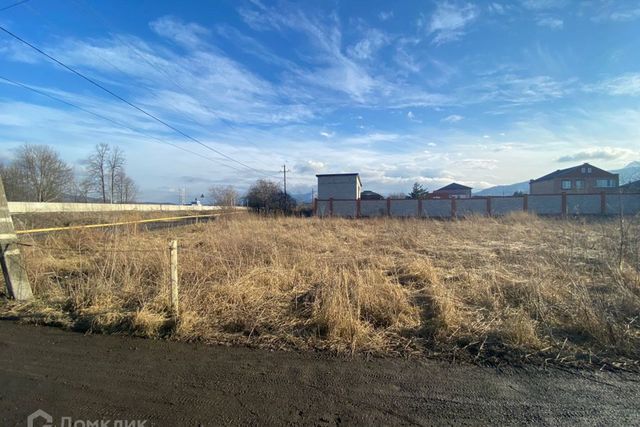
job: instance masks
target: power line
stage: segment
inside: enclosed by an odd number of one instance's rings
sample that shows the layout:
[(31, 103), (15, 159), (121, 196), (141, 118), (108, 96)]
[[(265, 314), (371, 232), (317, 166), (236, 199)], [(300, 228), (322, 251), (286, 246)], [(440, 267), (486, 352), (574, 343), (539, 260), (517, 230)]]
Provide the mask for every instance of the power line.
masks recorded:
[(254, 171), (262, 175), (266, 175), (264, 172), (254, 168), (216, 149), (205, 144), (196, 138), (184, 132), (163, 120), (141, 108), (119, 95), (87, 76), (83, 74), (50, 55), (34, 45), (8, 30), (0, 25), (0, 30), (24, 44), (76, 75), (128, 105), (186, 138), (193, 141), (206, 148), (246, 168)]
[(28, 2), (29, 0), (23, 0), (19, 1), (10, 5), (0, 8), (0, 12), (2, 12), (8, 10), (12, 8)]
[(159, 142), (173, 147), (202, 158), (211, 161), (238, 171), (242, 171), (240, 169), (222, 162), (222, 159), (216, 159), (208, 157), (194, 151), (189, 150), (183, 147), (161, 139), (151, 135), (147, 135), (132, 127), (118, 121), (94, 112), (62, 99), (30, 86), (24, 84), (2, 76), (0, 76), (0, 80), (3, 80), (11, 84), (15, 85), (33, 92), (82, 111), (126, 129), (155, 140)]

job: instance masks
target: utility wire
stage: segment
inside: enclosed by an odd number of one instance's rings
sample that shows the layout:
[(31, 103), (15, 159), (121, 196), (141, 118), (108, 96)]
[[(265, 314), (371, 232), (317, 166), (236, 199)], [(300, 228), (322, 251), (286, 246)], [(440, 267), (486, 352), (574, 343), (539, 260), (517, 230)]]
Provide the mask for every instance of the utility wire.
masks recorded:
[(141, 108), (119, 95), (87, 76), (67, 65), (15, 34), (0, 25), (0, 30), (24, 44), (81, 78), (135, 109), (140, 112), (165, 126), (186, 138), (193, 141), (206, 148), (246, 168), (254, 171), (262, 175), (267, 175), (262, 171), (254, 168), (216, 149), (205, 144), (196, 138), (184, 132), (163, 120)]
[(23, 0), (19, 1), (10, 5), (0, 8), (0, 12), (2, 12), (8, 10), (12, 8), (28, 2), (29, 0)]
[(217, 159), (205, 156), (201, 154), (164, 140), (151, 135), (147, 135), (132, 127), (118, 121), (94, 112), (40, 90), (17, 81), (4, 77), (0, 75), (0, 79), (12, 84), (59, 102), (114, 124), (118, 126), (155, 140), (159, 142), (173, 147), (215, 163), (225, 166), (238, 171), (242, 171), (239, 168), (222, 162), (223, 159)]

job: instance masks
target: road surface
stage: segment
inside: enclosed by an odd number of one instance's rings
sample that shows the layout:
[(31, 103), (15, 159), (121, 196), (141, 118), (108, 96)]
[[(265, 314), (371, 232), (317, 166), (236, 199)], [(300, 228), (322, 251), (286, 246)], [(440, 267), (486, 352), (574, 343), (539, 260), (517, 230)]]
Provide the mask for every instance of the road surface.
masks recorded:
[(41, 409), (52, 415), (58, 427), (63, 416), (74, 420), (113, 420), (144, 420), (149, 420), (145, 425), (219, 425), (223, 424), (296, 425), (346, 425), (521, 424), (526, 423), (543, 424), (640, 425), (640, 375), (538, 368), (497, 370), (470, 365), (423, 360), (383, 359), (341, 359), (322, 354), (305, 354), (139, 339), (121, 336), (84, 335), (53, 328), (22, 325), (9, 321), (0, 321), (0, 418), (3, 425), (25, 425), (28, 414)]

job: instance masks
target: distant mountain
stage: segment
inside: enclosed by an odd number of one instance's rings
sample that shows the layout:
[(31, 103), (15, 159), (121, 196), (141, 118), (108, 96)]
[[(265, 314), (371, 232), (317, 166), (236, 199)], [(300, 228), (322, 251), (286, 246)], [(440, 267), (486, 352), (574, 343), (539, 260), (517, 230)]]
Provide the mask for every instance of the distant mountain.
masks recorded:
[(292, 197), (299, 203), (311, 203), (312, 199), (311, 192), (307, 193), (305, 193), (291, 194), (291, 198)]
[(519, 191), (526, 193), (530, 192), (529, 191), (529, 183), (530, 182), (526, 181), (513, 184), (501, 185), (490, 187), (474, 193), (473, 194), (477, 196), (510, 196)]
[[(506, 196), (513, 195), (514, 192), (521, 191), (525, 193), (529, 193), (529, 182), (527, 181), (517, 183), (490, 187), (474, 193), (473, 194), (477, 196)], [(611, 170), (610, 172), (619, 174), (619, 178), (620, 186), (632, 181), (640, 180), (640, 161), (633, 161), (623, 168), (615, 170)]]

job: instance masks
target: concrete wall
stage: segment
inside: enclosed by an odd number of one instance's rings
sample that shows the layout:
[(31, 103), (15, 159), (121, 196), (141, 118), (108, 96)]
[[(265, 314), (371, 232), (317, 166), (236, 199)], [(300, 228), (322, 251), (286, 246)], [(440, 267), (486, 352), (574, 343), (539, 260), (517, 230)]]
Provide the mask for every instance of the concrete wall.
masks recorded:
[(573, 195), (567, 194), (567, 205), (568, 213), (574, 215), (585, 214), (583, 215), (594, 214), (601, 214), (601, 197), (599, 194), (577, 195)]
[[(602, 204), (601, 194), (566, 194), (566, 206), (568, 215), (600, 215), (602, 211)], [(528, 212), (544, 215), (562, 215), (563, 197), (560, 193), (553, 195), (531, 195), (527, 197)], [(621, 202), (625, 215), (635, 215), (640, 214), (640, 194), (605, 194), (606, 215), (615, 215), (619, 213)], [(524, 211), (525, 197), (490, 197), (491, 213), (496, 216), (503, 215), (513, 212)], [(452, 213), (452, 199), (428, 199), (422, 201), (422, 217), (449, 218)], [(467, 199), (456, 199), (456, 216), (487, 215), (487, 197)], [(419, 200), (411, 200), (391, 199), (389, 213), (394, 217), (417, 217), (419, 213)], [(360, 200), (360, 217), (366, 217), (388, 216), (387, 206), (388, 200)], [(357, 200), (333, 200), (333, 216), (357, 217)], [(329, 216), (329, 200), (317, 200), (316, 216)]]
[(361, 200), (361, 216), (366, 217), (387, 216), (387, 200)]
[(451, 207), (452, 203), (451, 200), (445, 199), (428, 199), (423, 201), (423, 217), (451, 217)]
[[(155, 211), (166, 212), (189, 211), (210, 211), (224, 209), (219, 206), (188, 206), (164, 204), (109, 204), (87, 203), (70, 203), (36, 202), (8, 202), (9, 210), (12, 214), (33, 213), (95, 212), (108, 212), (141, 211), (148, 212)], [(241, 207), (235, 207), (236, 210), (244, 210), (247, 208)]]
[(390, 210), (391, 212), (391, 216), (398, 217), (416, 217), (418, 214), (418, 200), (391, 200)]
[(456, 199), (456, 213), (459, 217), (475, 215), (486, 215), (487, 211), (487, 200), (483, 198), (484, 199)]
[(524, 197), (491, 197), (491, 206), (492, 214), (497, 216), (501, 215), (505, 215), (511, 212), (522, 211), (524, 207)]
[(557, 214), (561, 214), (562, 195), (558, 194), (552, 195), (528, 195), (528, 211), (533, 213), (545, 215)]

